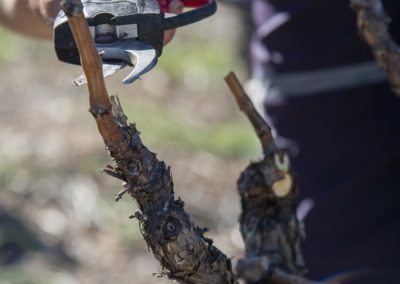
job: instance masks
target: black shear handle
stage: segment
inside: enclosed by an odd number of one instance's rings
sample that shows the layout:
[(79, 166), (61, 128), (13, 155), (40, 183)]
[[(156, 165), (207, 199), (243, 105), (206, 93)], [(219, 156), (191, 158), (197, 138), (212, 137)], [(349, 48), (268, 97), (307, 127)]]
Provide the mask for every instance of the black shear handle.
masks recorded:
[(163, 29), (166, 30), (173, 29), (194, 23), (206, 18), (214, 14), (217, 9), (217, 5), (215, 0), (210, 0), (209, 4), (203, 6), (199, 8), (191, 10), (175, 16), (164, 18), (163, 25)]

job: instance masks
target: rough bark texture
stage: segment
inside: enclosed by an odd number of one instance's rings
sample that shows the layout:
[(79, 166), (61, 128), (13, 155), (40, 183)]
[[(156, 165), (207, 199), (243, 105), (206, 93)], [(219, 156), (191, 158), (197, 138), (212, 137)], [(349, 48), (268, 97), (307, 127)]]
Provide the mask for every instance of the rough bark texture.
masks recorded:
[(304, 234), (302, 223), (297, 219), (295, 207), (296, 186), (293, 180), (287, 153), (277, 147), (271, 134), (271, 129), (257, 112), (235, 76), (232, 72), (225, 78), (242, 111), (246, 114), (255, 129), (263, 148), (264, 156), (262, 160), (250, 164), (242, 173), (238, 181), (238, 187), (241, 198), (242, 212), (240, 219), (240, 228), (245, 244), (246, 256), (238, 261), (237, 268), (237, 274), (249, 283), (312, 283), (297, 275), (301, 275), (306, 271), (300, 247)]
[(83, 14), (80, 0), (62, 1), (62, 7), (68, 17), (71, 28), (81, 56), (81, 62), (87, 79), (90, 96), (90, 111), (95, 119), (100, 133), (111, 156), (116, 161), (116, 167), (109, 166), (103, 171), (124, 181), (124, 191), (118, 194), (116, 200), (120, 199), (125, 192), (131, 195), (141, 209), (132, 216), (139, 219), (143, 235), (154, 256), (159, 260), (164, 270), (165, 275), (182, 283), (236, 283), (235, 277), (231, 270), (230, 260), (220, 251), (212, 245), (212, 241), (203, 236), (205, 230), (196, 226), (190, 217), (184, 210), (184, 204), (180, 199), (175, 200), (174, 196), (173, 183), (169, 168), (142, 144), (136, 125), (129, 124), (116, 97), (109, 99), (102, 75), (101, 62), (94, 45)]
[(360, 34), (365, 41), (370, 45), (377, 63), (387, 74), (388, 79), (392, 87), (392, 90), (398, 95), (400, 95), (400, 48), (393, 40), (388, 31), (389, 22), (391, 21), (383, 7), (381, 0), (351, 0), (351, 6), (357, 13), (357, 22)]
[(168, 277), (184, 283), (235, 283), (234, 275), (231, 271), (230, 260), (212, 244), (211, 240), (204, 237), (203, 234), (206, 230), (195, 225), (191, 218), (184, 210), (184, 204), (180, 199), (175, 200), (174, 196), (173, 183), (169, 168), (142, 144), (139, 133), (134, 125), (129, 125), (116, 97), (112, 98), (114, 118), (124, 132), (125, 139), (118, 145), (109, 144), (107, 147), (111, 155), (115, 160), (117, 167), (108, 166), (107, 171), (125, 181), (124, 188), (138, 203), (140, 210), (133, 215), (139, 219), (143, 236), (154, 255), (160, 262)]
[[(124, 181), (124, 190), (116, 195), (118, 201), (126, 192), (136, 201), (140, 210), (132, 216), (139, 220), (144, 238), (155, 257), (159, 260), (164, 270), (164, 275), (181, 283), (222, 283), (237, 283), (236, 276), (232, 273), (230, 260), (212, 244), (211, 240), (204, 237), (205, 229), (197, 227), (184, 209), (184, 204), (180, 199), (176, 200), (174, 196), (173, 183), (169, 168), (142, 144), (139, 132), (134, 125), (128, 123), (117, 97), (108, 97), (102, 74), (101, 63), (82, 12), (82, 6), (79, 0), (62, 1), (62, 7), (68, 17), (71, 28), (81, 56), (81, 61), (88, 83), (90, 103), (90, 109), (109, 153), (115, 161), (116, 166), (108, 166), (103, 170), (110, 175)], [(257, 113), (235, 76), (232, 74), (227, 77), (227, 81), (239, 105), (251, 121), (263, 146), (264, 158), (259, 162), (250, 164), (240, 177), (238, 184), (242, 202), (243, 212), (240, 218), (241, 230), (246, 246), (246, 256), (240, 260), (237, 267), (239, 275), (249, 283), (312, 283), (297, 275), (304, 273), (304, 265), (300, 250), (303, 229), (295, 214), (295, 202), (296, 188), (294, 184), (287, 154), (276, 147), (269, 127)]]

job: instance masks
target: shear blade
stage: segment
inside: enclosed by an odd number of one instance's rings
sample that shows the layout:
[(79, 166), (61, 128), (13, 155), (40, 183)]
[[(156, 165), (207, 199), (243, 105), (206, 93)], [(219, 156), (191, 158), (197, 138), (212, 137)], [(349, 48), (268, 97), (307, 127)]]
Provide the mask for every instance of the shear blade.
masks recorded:
[[(133, 69), (126, 78), (123, 79), (123, 83), (127, 84), (131, 83), (150, 70), (157, 64), (157, 55), (155, 50), (151, 46), (136, 40), (128, 40), (123, 42), (119, 41), (111, 44), (98, 44), (97, 49), (103, 60), (103, 76), (107, 77), (122, 69), (128, 65), (133, 67)], [(74, 84), (79, 86), (87, 83), (86, 77), (83, 75), (74, 80)]]
[(149, 71), (157, 64), (157, 58), (155, 50), (151, 47), (144, 44), (141, 48), (126, 50), (126, 52), (130, 54), (131, 62), (134, 68), (131, 72), (122, 82), (125, 84), (129, 84), (139, 78), (140, 76)]
[(156, 52), (153, 47), (142, 42), (135, 40), (128, 40), (124, 41), (118, 41), (112, 44), (102, 45), (98, 45), (97, 48), (102, 54), (103, 61), (112, 60), (121, 60), (128, 65), (133, 66), (133, 69), (127, 77), (123, 79), (123, 83), (127, 84), (131, 83), (137, 79), (142, 75), (152, 69), (156, 65), (157, 61), (157, 56)]
[[(103, 77), (105, 78), (110, 76), (112, 75), (123, 68), (128, 64), (122, 61), (121, 62), (105, 63), (102, 64), (103, 73)], [(73, 83), (77, 86), (81, 86), (87, 84), (87, 80), (85, 75), (83, 74), (73, 80)]]

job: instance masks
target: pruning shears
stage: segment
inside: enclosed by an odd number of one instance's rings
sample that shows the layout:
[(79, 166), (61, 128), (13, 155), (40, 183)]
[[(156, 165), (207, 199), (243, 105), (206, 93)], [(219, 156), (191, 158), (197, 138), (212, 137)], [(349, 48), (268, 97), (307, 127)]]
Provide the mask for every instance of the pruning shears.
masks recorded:
[[(129, 65), (134, 68), (122, 82), (126, 84), (131, 83), (150, 70), (157, 64), (157, 58), (162, 54), (164, 31), (191, 24), (213, 15), (217, 7), (215, 0), (186, 0), (182, 1), (185, 7), (194, 8), (179, 15), (165, 13), (171, 0), (83, 0), (82, 3), (89, 28), (97, 49), (103, 60), (103, 71), (104, 77), (109, 76)], [(60, 61), (80, 65), (80, 59), (78, 50), (68, 23), (67, 18), (63, 11), (60, 11), (54, 23), (54, 43), (57, 56)], [(86, 83), (86, 78), (82, 75), (73, 82), (78, 86)]]

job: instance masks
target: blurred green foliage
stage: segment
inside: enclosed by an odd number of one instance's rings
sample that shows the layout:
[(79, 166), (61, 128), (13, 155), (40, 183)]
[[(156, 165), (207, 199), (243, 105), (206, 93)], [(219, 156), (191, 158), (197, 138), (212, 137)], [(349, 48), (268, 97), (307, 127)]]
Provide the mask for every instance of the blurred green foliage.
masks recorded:
[(22, 37), (5, 29), (0, 26), (0, 63), (2, 63), (7, 60), (5, 59), (13, 58), (17, 56), (24, 43), (26, 40)]
[(49, 276), (50, 274), (43, 270), (38, 271), (34, 270), (26, 270), (20, 266), (8, 266), (0, 269), (1, 278), (0, 283), (9, 284), (38, 284), (49, 283)]
[(170, 44), (174, 46), (172, 47), (167, 46), (162, 57), (160, 57), (160, 68), (164, 69), (175, 81), (181, 80), (185, 73), (189, 71), (194, 71), (199, 68), (205, 68), (210, 79), (210, 83), (214, 83), (222, 81), (221, 74), (225, 74), (238, 64), (235, 60), (234, 51), (220, 46), (219, 42), (210, 42), (206, 44), (199, 45), (199, 41), (186, 40), (180, 39), (175, 42)]
[(250, 158), (257, 157), (260, 149), (254, 132), (250, 124), (243, 119), (236, 119), (222, 122), (210, 125), (198, 125), (189, 124), (181, 119), (169, 110), (158, 107), (150, 102), (139, 101), (133, 105), (124, 105), (124, 111), (131, 121), (137, 123), (138, 130), (142, 132), (142, 138), (146, 145), (159, 145), (161, 144), (178, 147), (190, 151), (205, 151), (224, 158)]

